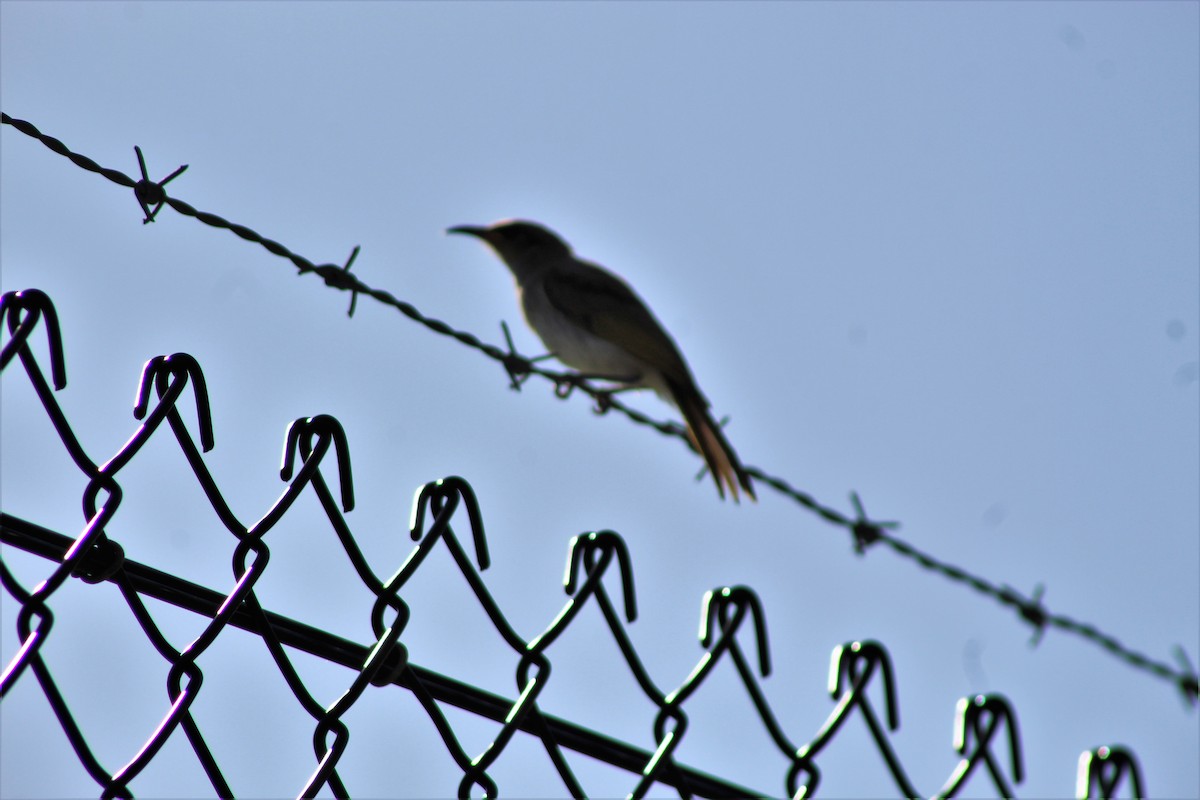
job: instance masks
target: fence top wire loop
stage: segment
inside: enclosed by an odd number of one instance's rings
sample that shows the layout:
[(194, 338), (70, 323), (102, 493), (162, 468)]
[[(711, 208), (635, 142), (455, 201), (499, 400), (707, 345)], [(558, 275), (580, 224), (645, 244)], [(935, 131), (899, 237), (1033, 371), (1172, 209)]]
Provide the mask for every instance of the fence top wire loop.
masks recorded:
[[(760, 674), (765, 678), (771, 674), (771, 662), (765, 622), (765, 614), (757, 594), (746, 586), (723, 587), (706, 592), (703, 599), (699, 637), (702, 646), (714, 651), (722, 648), (726, 640), (734, 636), (747, 614), (753, 618)], [(719, 634), (714, 638), (714, 628), (719, 628)]]
[(0, 297), (0, 319), (6, 319), (11, 338), (0, 351), (0, 369), (4, 368), (14, 355), (22, 349), (32, 331), (43, 318), (49, 346), (52, 381), (55, 390), (63, 390), (67, 383), (61, 334), (56, 311), (53, 304), (45, 293), (35, 288), (21, 291), (9, 292)]
[[(203, 444), (212, 445), (211, 419), (208, 414), (207, 391), (198, 364), (187, 354), (177, 354), (171, 357), (158, 356), (147, 362), (142, 371), (133, 414), (141, 423), (122, 448), (100, 467), (93, 477), (93, 483), (104, 476), (112, 477), (126, 466), (149, 440), (164, 421), (168, 421), (177, 438), (190, 439), (176, 405), (191, 377), (194, 388)], [(159, 402), (152, 408), (148, 405), (151, 384), (157, 390)]]
[[(476, 553), (476, 562), (480, 571), (486, 571), (491, 564), (480, 510), (472, 487), (463, 479), (457, 476), (451, 476), (446, 478), (424, 484), (417, 492), (410, 521), (410, 534), (413, 541), (419, 541), (423, 536), (435, 540), (447, 527), (460, 501), (465, 505)], [(435, 515), (435, 519), (428, 532), (424, 530), (425, 514), (431, 507)]]
[(856, 702), (866, 702), (863, 690), (877, 669), (882, 675), (887, 725), (890, 730), (898, 730), (900, 724), (894, 679), (890, 658), (886, 650), (878, 643), (872, 640), (849, 642), (836, 647), (832, 653), (828, 687), (830, 695), (836, 700), (848, 695)]
[(1015, 712), (1006, 698), (1001, 695), (993, 693), (986, 695), (979, 695), (959, 701), (955, 735), (955, 750), (965, 755), (973, 740), (976, 751), (986, 749), (1002, 724), (1007, 730), (1012, 775), (1017, 783), (1023, 782), (1024, 774), (1019, 735)]
[(1081, 799), (1092, 798), (1115, 798), (1124, 780), (1128, 779), (1133, 797), (1145, 797), (1141, 773), (1137, 760), (1129, 750), (1121, 745), (1103, 746), (1087, 751), (1080, 755), (1077, 775), (1076, 796)]
[(281, 479), (286, 482), (291, 480), (295, 464), (296, 452), (300, 454), (301, 461), (307, 463), (314, 453), (314, 439), (323, 454), (332, 442), (338, 466), (339, 484), (343, 512), (348, 513), (354, 509), (354, 494), (349, 447), (343, 427), (333, 416), (322, 414), (313, 417), (301, 418), (294, 421), (287, 428), (283, 457), (280, 472)]
[[(579, 535), (570, 539), (564, 586), (566, 594), (582, 599), (592, 592), (593, 576), (597, 579), (601, 576), (614, 556), (617, 559), (622, 587), (626, 622), (633, 623), (637, 617), (637, 605), (629, 553), (623, 539), (613, 531), (606, 530)], [(581, 566), (587, 575), (580, 589), (579, 576)]]
[[(135, 419), (144, 420), (148, 412), (151, 384), (155, 389), (160, 400), (166, 400), (170, 394), (172, 402), (164, 404), (167, 410), (174, 407), (174, 401), (190, 379), (195, 397), (202, 450), (208, 453), (215, 445), (207, 386), (201, 368), (194, 357), (186, 353), (176, 353), (170, 356), (157, 356), (146, 362), (142, 372), (133, 412)], [(172, 394), (171, 391), (177, 384), (177, 388)]]
[(1024, 773), (1016, 715), (1006, 698), (998, 694), (987, 694), (962, 699), (957, 703), (954, 736), (954, 749), (963, 756), (947, 783), (938, 793), (938, 797), (951, 797), (957, 794), (975, 768), (983, 762), (1002, 796), (1011, 797), (1013, 792), (992, 751), (992, 742), (1001, 726), (1007, 729), (1009, 756), (1012, 777), (1015, 783), (1023, 783)]

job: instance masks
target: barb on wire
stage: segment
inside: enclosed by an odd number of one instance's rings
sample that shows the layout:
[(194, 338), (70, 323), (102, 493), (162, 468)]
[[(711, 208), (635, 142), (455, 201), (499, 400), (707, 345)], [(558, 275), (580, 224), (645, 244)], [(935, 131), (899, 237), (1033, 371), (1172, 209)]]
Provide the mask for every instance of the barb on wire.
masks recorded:
[(187, 170), (188, 165), (182, 165), (161, 181), (152, 181), (149, 177), (144, 157), (140, 147), (135, 146), (134, 150), (137, 158), (141, 175), (141, 179), (134, 186), (135, 196), (144, 214), (143, 224), (152, 223), (166, 201), (165, 185)]
[[(348, 274), (352, 266), (360, 251), (360, 246), (355, 245), (342, 269), (343, 273)], [(352, 318), (356, 309), (358, 297), (358, 291), (351, 285), (351, 300), (347, 312), (347, 316)]]
[[(356, 245), (346, 265), (317, 264), (249, 228), (196, 208), (165, 193), (164, 185), (183, 172), (184, 166), (158, 183), (149, 180), (141, 153), (137, 150), (142, 177), (137, 181), (116, 170), (103, 168), (90, 159), (73, 152), (59, 140), (44, 134), (29, 122), (0, 113), (0, 121), (33, 138), (84, 169), (100, 174), (119, 185), (134, 189), (146, 215), (151, 219), (163, 203), (212, 227), (222, 228), (291, 262), (300, 274), (315, 272), (330, 287), (352, 292), (350, 311), (352, 315), (359, 295), (369, 296), (440, 335), (447, 336), (492, 358), (504, 367), (512, 388), (517, 389), (534, 374), (553, 383), (556, 395), (563, 398), (580, 389), (591, 397), (601, 413), (614, 409), (636, 423), (677, 439), (695, 451), (680, 424), (652, 419), (613, 397), (612, 392), (572, 373), (557, 372), (536, 366), (535, 360), (516, 354), (506, 330), (507, 351), (427, 315), (386, 291), (366, 285), (348, 271), (359, 251)], [(930, 555), (891, 533), (899, 523), (868, 520), (857, 494), (851, 496), (857, 517), (852, 518), (792, 486), (783, 479), (752, 466), (745, 469), (750, 476), (847, 532), (857, 553), (878, 542), (886, 542), (895, 553), (948, 580), (965, 585), (1003, 605), (1014, 607), (1022, 619), (1035, 627), (1035, 642), (1048, 626), (1084, 638), (1134, 668), (1174, 683), (1190, 707), (1200, 698), (1200, 678), (1194, 669), (1179, 668), (1133, 649), (1094, 626), (1048, 610), (1040, 601), (1041, 589), (1028, 601), (1014, 591)]]

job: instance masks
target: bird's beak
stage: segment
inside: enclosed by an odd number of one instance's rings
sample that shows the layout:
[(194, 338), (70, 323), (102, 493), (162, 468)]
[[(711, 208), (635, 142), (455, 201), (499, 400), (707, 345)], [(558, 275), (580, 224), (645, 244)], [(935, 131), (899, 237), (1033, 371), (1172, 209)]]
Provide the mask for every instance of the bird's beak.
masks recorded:
[(487, 227), (468, 225), (449, 227), (446, 231), (449, 234), (467, 234), (488, 241), (491, 233), (491, 229)]

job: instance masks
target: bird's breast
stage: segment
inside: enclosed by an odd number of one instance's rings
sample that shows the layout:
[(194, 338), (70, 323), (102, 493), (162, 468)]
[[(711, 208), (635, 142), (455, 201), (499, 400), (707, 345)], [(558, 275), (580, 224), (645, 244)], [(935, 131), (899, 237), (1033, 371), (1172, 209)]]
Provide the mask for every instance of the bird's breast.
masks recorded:
[(645, 363), (617, 344), (595, 334), (586, 328), (583, 315), (571, 315), (552, 305), (541, 286), (521, 286), (519, 293), (525, 318), (550, 352), (561, 362), (585, 374), (604, 377), (635, 385), (645, 385), (645, 376), (649, 371)]

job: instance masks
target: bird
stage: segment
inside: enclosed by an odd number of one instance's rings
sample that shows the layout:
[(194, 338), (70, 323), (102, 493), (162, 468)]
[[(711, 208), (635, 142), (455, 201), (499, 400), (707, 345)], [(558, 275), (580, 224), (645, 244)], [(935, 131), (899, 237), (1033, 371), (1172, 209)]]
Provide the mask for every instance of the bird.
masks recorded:
[(447, 228), (447, 233), (474, 236), (488, 245), (509, 268), (515, 280), (518, 297), (526, 321), (555, 358), (587, 377), (608, 380), (627, 388), (649, 388), (682, 412), (689, 440), (704, 459), (723, 500), (727, 489), (736, 503), (743, 491), (750, 499), (756, 499), (749, 476), (710, 411), (710, 404), (699, 388), (678, 346), (636, 292), (622, 279), (606, 269), (577, 257), (568, 242), (545, 226), (528, 220), (510, 219), (484, 226), (464, 225)]

